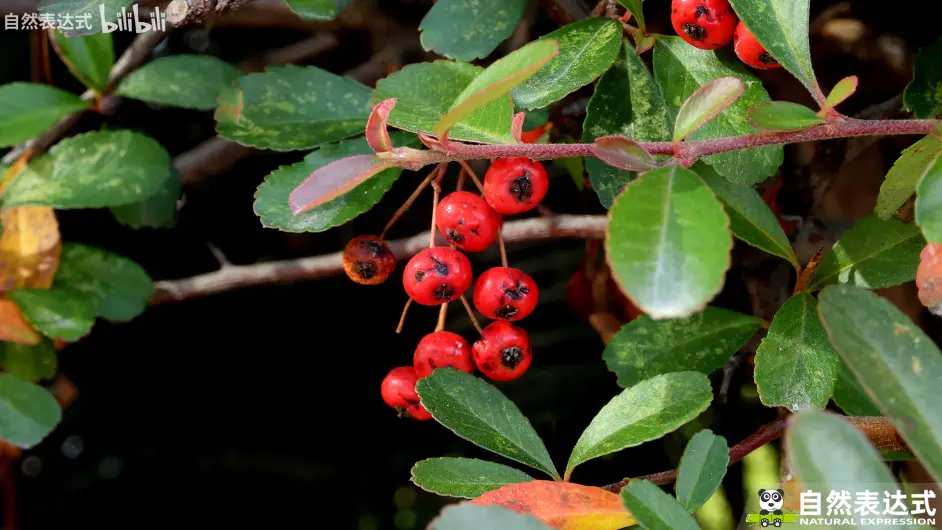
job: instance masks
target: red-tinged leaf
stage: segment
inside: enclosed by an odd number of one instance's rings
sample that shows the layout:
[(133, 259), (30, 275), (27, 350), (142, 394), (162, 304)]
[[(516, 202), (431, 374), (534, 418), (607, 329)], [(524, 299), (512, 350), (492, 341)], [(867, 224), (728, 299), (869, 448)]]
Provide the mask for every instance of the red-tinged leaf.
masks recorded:
[(532, 481), (503, 486), (499, 489), (486, 493), (471, 501), (472, 504), (501, 506), (519, 513), (528, 514), (559, 530), (616, 530), (633, 525), (635, 521), (630, 512), (625, 509), (618, 495), (599, 488), (566, 482), (546, 481)]
[(0, 341), (3, 341), (32, 346), (38, 344), (41, 338), (37, 331), (29, 324), (25, 320), (19, 307), (12, 301), (5, 299), (0, 299)]
[(351, 190), (379, 172), (394, 166), (394, 162), (385, 161), (374, 155), (356, 155), (335, 161), (316, 170), (290, 193), (288, 201), (291, 212), (296, 215), (321, 205)]
[(839, 81), (830, 92), (826, 99), (825, 106), (820, 113), (823, 113), (839, 104), (848, 98), (857, 90), (858, 84), (858, 80), (857, 76), (848, 76)]
[(677, 142), (681, 141), (707, 123), (723, 111), (742, 95), (745, 87), (743, 81), (737, 77), (729, 76), (715, 79), (705, 84), (695, 91), (684, 103), (679, 110), (675, 122), (673, 141)]
[(651, 49), (656, 43), (656, 39), (654, 36), (646, 35), (639, 35), (635, 35), (636, 50), (635, 53), (639, 56)]
[(387, 128), (388, 117), (398, 99), (391, 98), (381, 102), (374, 107), (368, 119), (365, 132), (365, 136), (369, 145), (376, 153), (390, 152), (393, 148)]
[(514, 115), (512, 119), (512, 123), (511, 127), (512, 131), (512, 135), (517, 143), (525, 143), (523, 140), (523, 126), (526, 115), (526, 112), (519, 112)]
[(417, 135), (423, 144), (427, 147), (432, 150), (440, 151), (445, 150), (444, 145), (435, 138), (427, 134), (422, 132), (418, 132)]
[(636, 142), (628, 138), (619, 136), (606, 136), (597, 138), (594, 142), (593, 152), (597, 158), (614, 167), (625, 170), (638, 171), (644, 171), (652, 169), (658, 165), (652, 155)]
[(942, 122), (941, 122), (937, 124), (931, 129), (930, 133), (933, 137), (937, 139), (942, 140)]

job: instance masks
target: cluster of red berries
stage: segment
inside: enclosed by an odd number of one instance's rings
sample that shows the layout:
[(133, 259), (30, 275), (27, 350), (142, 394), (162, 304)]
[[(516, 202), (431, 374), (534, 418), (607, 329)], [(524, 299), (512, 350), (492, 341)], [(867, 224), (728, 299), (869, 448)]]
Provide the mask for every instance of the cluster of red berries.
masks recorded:
[(777, 68), (781, 66), (755, 38), (748, 28), (739, 20), (727, 0), (672, 0), (671, 23), (680, 37), (693, 46), (701, 49), (712, 50), (720, 48), (734, 40), (734, 51), (741, 61), (753, 68), (760, 69)]
[[(427, 306), (436, 306), (457, 300), (472, 286), (471, 264), (463, 252), (481, 252), (497, 239), (503, 223), (502, 215), (512, 215), (533, 209), (543, 200), (548, 188), (548, 176), (542, 164), (525, 158), (496, 159), (487, 170), (482, 187), (483, 197), (466, 191), (455, 191), (444, 197), (435, 208), (435, 226), (454, 248), (433, 246), (418, 253), (406, 263), (403, 274), (403, 285), (411, 301)], [(489, 269), (480, 275), (474, 285), (473, 304), (480, 313), (494, 321), (481, 330), (481, 337), (471, 346), (462, 336), (446, 331), (436, 331), (425, 336), (419, 343), (414, 354), (413, 365), (394, 368), (382, 381), (381, 394), (386, 403), (408, 417), (424, 421), (431, 417), (421, 404), (414, 388), (417, 380), (428, 375), (436, 368), (451, 367), (471, 374), (475, 367), (491, 380), (508, 381), (521, 376), (531, 365), (532, 352), (527, 332), (511, 323), (529, 315), (537, 305), (538, 287), (530, 276), (515, 268), (501, 266)], [(377, 236), (359, 236), (348, 243), (343, 255), (344, 270), (351, 279), (361, 284), (374, 285), (383, 282), (395, 268), (396, 260), (386, 243)]]

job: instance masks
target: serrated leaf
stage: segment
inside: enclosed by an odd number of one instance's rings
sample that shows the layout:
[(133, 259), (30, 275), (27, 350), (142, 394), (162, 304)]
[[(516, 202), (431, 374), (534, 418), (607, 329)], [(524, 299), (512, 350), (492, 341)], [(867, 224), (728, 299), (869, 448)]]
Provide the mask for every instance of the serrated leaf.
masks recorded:
[(5, 342), (0, 345), (0, 365), (5, 373), (29, 381), (34, 382), (45, 379), (50, 379), (55, 376), (57, 368), (57, 355), (52, 340), (45, 339), (33, 346)]
[(942, 161), (937, 159), (925, 172), (917, 187), (917, 196), (915, 206), (915, 220), (927, 240), (936, 243), (942, 242)]
[(748, 122), (754, 127), (761, 129), (775, 131), (784, 131), (801, 129), (825, 123), (824, 119), (818, 116), (814, 110), (799, 104), (782, 101), (775, 101), (754, 107), (748, 111)]
[(700, 311), (722, 287), (728, 265), (732, 238), (727, 228), (728, 220), (720, 203), (696, 173), (688, 169), (673, 165), (645, 173), (627, 187), (616, 199), (610, 213), (606, 243), (607, 259), (616, 280), (622, 289), (635, 304), (654, 319), (684, 317)]
[(73, 342), (88, 334), (95, 322), (94, 307), (83, 293), (65, 288), (52, 288), (50, 289), (19, 289), (7, 292), (6, 296), (17, 304), (28, 322), (47, 337)]
[(312, 148), (362, 133), (371, 109), (369, 88), (357, 81), (310, 66), (305, 67), (286, 65), (269, 68), (266, 72), (251, 74), (238, 78), (232, 87), (226, 89), (219, 95), (219, 104), (215, 114), (216, 130), (219, 135), (244, 145), (281, 151), (287, 151)]
[(844, 362), (838, 359), (837, 377), (835, 381), (834, 390), (832, 398), (835, 404), (848, 415), (857, 416), (880, 416), (881, 412), (867, 396), (866, 391), (861, 387), (856, 378)]
[(9, 374), (0, 374), (0, 439), (21, 448), (28, 449), (40, 443), (56, 426), (61, 420), (61, 408), (53, 396), (42, 387)]
[[(302, 162), (279, 168), (267, 176), (256, 192), (254, 206), (254, 211), (260, 218), (263, 226), (289, 232), (320, 232), (344, 224), (374, 206), (392, 186), (402, 173), (402, 168), (392, 167), (380, 172), (348, 192), (321, 205), (298, 215), (291, 214), (288, 203), (289, 194), (316, 170), (332, 162), (351, 156), (368, 154), (372, 152), (364, 138), (358, 138), (324, 146), (306, 156)], [(416, 137), (395, 131), (392, 136), (394, 144), (401, 146), (417, 144)]]
[(497, 506), (509, 508), (519, 513), (531, 515), (553, 528), (564, 530), (590, 529), (595, 530), (616, 530), (633, 525), (635, 521), (632, 516), (622, 505), (618, 496), (601, 488), (565, 482), (542, 481), (538, 480), (505, 486), (499, 489), (487, 493), (471, 501), (471, 504)]
[(192, 55), (176, 55), (161, 58), (146, 64), (133, 72), (120, 83), (115, 94), (156, 104), (210, 111), (218, 106), (217, 99), (223, 91), (232, 86), (236, 80), (245, 74), (233, 65), (212, 56)]
[(825, 102), (825, 109), (830, 109), (835, 107), (844, 101), (856, 92), (858, 85), (858, 76), (848, 76), (841, 79), (832, 89)]
[(631, 13), (638, 27), (642, 32), (646, 31), (646, 25), (643, 11), (642, 0), (619, 0), (619, 3)]
[(290, 10), (296, 14), (303, 20), (329, 21), (334, 19), (340, 11), (348, 5), (349, 0), (286, 0), (286, 3)]
[(432, 415), (434, 419), (466, 440), (515, 461), (528, 465), (545, 472), (556, 479), (558, 475), (543, 442), (527, 420), (516, 406), (496, 388), (483, 380), (452, 368), (441, 368), (418, 381), (416, 388), (423, 405)]
[[(661, 91), (641, 59), (635, 55), (628, 42), (624, 42), (619, 56), (612, 67), (602, 75), (588, 104), (583, 129), (582, 141), (587, 144), (603, 136), (622, 136), (641, 141), (667, 141), (671, 139), (672, 123)], [(635, 172), (616, 169), (594, 157), (585, 157), (585, 164), (592, 187), (604, 207), (609, 208), (614, 198), (626, 184), (638, 176)]]
[(905, 88), (903, 101), (907, 109), (913, 112), (916, 118), (928, 119), (936, 117), (942, 114), (942, 66), (939, 61), (942, 56), (942, 37), (931, 45), (921, 49), (916, 53), (913, 65), (914, 70), (913, 78)]
[(618, 55), (620, 47), (622, 28), (616, 21), (605, 18), (591, 18), (572, 23), (541, 37), (540, 40), (555, 40), (559, 42), (559, 55), (547, 64), (522, 84), (513, 89), (512, 96), (515, 103), (525, 109), (534, 109), (543, 107), (560, 100), (570, 93), (592, 82), (610, 67)]
[(181, 193), (181, 185), (180, 176), (177, 170), (171, 167), (171, 172), (159, 191), (140, 202), (118, 206), (111, 207), (110, 211), (117, 221), (121, 223), (136, 229), (143, 228), (162, 228), (170, 226), (175, 222), (177, 215), (177, 208)]
[(677, 499), (680, 504), (687, 512), (692, 513), (705, 504), (719, 488), (726, 473), (730, 458), (729, 448), (725, 437), (715, 435), (712, 431), (706, 429), (698, 432), (689, 441), (685, 449), (678, 468), (676, 488)]
[(434, 51), (447, 57), (460, 61), (470, 61), (490, 55), (498, 45), (512, 35), (523, 12), (525, 0), (483, 0), (475, 2), (468, 2), (464, 0), (440, 0), (435, 2), (419, 25), (421, 43), (425, 50)]
[[(57, 22), (56, 27), (68, 37), (73, 37), (96, 34), (102, 32), (102, 11), (104, 15), (104, 22), (115, 24), (113, 31), (117, 30), (116, 21), (125, 13), (131, 16), (133, 0), (97, 0), (93, 2), (88, 0), (41, 0), (39, 7), (40, 13), (52, 14)], [(139, 14), (139, 21), (150, 23), (147, 18)], [(69, 23), (68, 27), (64, 27), (66, 18), (68, 16)]]
[(549, 526), (534, 517), (516, 512), (508, 508), (497, 506), (481, 506), (465, 503), (447, 506), (443, 509), (438, 517), (431, 521), (427, 530), (479, 530), (483, 528), (491, 528), (505, 530), (551, 530)]
[(793, 411), (811, 407), (820, 408), (825, 407), (832, 393), (837, 373), (838, 358), (827, 338), (825, 331), (818, 317), (817, 301), (807, 293), (800, 292), (791, 297), (775, 314), (767, 334), (758, 347), (755, 359), (755, 378), (761, 402), (768, 407), (786, 407)]
[(697, 416), (709, 406), (713, 396), (708, 378), (703, 373), (686, 371), (667, 373), (643, 381), (623, 391), (602, 408), (579, 438), (573, 450), (566, 468), (567, 478), (576, 466), (589, 460), (652, 440), (671, 432)]
[(831, 283), (846, 283), (876, 289), (898, 285), (915, 279), (920, 253), (926, 242), (916, 225), (901, 222), (895, 219), (882, 220), (871, 214), (858, 221), (841, 235), (839, 239), (821, 261), (809, 284), (809, 290), (819, 289)]
[[(684, 42), (678, 37), (659, 36), (654, 51), (654, 77), (664, 94), (669, 109), (675, 116), (683, 103), (699, 88), (708, 82), (720, 77), (737, 76), (744, 84), (745, 88), (742, 96), (714, 119), (689, 136), (689, 140), (698, 140), (745, 135), (760, 132), (748, 123), (747, 110), (771, 100), (760, 81), (735, 59), (710, 51), (697, 49)], [(741, 184), (755, 184), (774, 174), (785, 158), (782, 146), (765, 146), (703, 157), (703, 161), (710, 165), (730, 181)]]
[(115, 59), (111, 33), (102, 33), (82, 37), (68, 38), (60, 31), (54, 31), (53, 44), (60, 57), (72, 74), (86, 86), (101, 93), (107, 85), (109, 80), (109, 74)]
[(433, 127), (433, 134), (442, 139), (454, 125), (468, 117), (474, 112), (484, 108), (488, 104), (502, 99), (525, 80), (531, 77), (559, 53), (559, 43), (551, 39), (542, 39), (530, 43), (493, 63), (475, 78), (471, 82), (457, 97), (449, 110)]
[(888, 301), (865, 289), (844, 285), (837, 285), (826, 288), (820, 296), (820, 317), (836, 350), (864, 388), (870, 398), (893, 423), (897, 431), (936, 480), (942, 480), (942, 412), (938, 400), (938, 384), (942, 377), (942, 353), (922, 330)]
[(154, 195), (161, 189), (171, 171), (169, 154), (158, 142), (146, 135), (128, 130), (116, 130), (84, 133), (59, 142), (47, 154), (33, 160), (13, 181), (2, 197), (2, 207), (7, 208), (18, 206), (43, 205), (59, 209), (96, 208), (133, 203)]
[(825, 99), (816, 79), (811, 62), (809, 42), (809, 22), (810, 0), (730, 0), (730, 3), (743, 24), (747, 27), (757, 40), (779, 63), (802, 83), (820, 105)]
[(66, 288), (80, 292), (89, 298), (97, 315), (114, 322), (124, 322), (133, 319), (145, 310), (153, 293), (153, 282), (144, 270), (134, 261), (101, 249), (74, 243), (67, 243), (63, 245), (59, 268), (55, 280), (55, 286)]
[(920, 181), (939, 159), (942, 154), (942, 141), (932, 136), (926, 136), (903, 151), (887, 174), (881, 186), (875, 208), (876, 214), (883, 219), (888, 219), (916, 192), (916, 188)]
[(467, 458), (431, 458), (416, 463), (412, 470), (412, 481), (423, 489), (437, 494), (471, 499), (509, 484), (535, 480), (525, 473), (509, 466), (483, 460)]
[(737, 77), (728, 76), (717, 78), (707, 82), (693, 92), (684, 102), (677, 113), (674, 128), (673, 141), (678, 142), (684, 139), (710, 121), (727, 108), (742, 95), (744, 88), (743, 82)]
[[(435, 61), (409, 65), (383, 79), (379, 80), (373, 94), (373, 103), (392, 98), (398, 99), (396, 105), (389, 116), (389, 125), (409, 131), (431, 134), (436, 124), (450, 109), (459, 96), (484, 69), (470, 64), (447, 61)], [(512, 104), (508, 98), (501, 98), (480, 108), (453, 126), (449, 132), (449, 139), (477, 142), (510, 144), (514, 142), (511, 132)]]
[(54, 87), (34, 83), (16, 82), (0, 86), (0, 147), (12, 146), (38, 135), (67, 115), (90, 107), (90, 103), (83, 101), (76, 95)]
[(689, 513), (671, 496), (656, 485), (646, 480), (636, 479), (630, 481), (627, 487), (622, 490), (621, 497), (624, 506), (631, 511), (641, 527), (650, 530), (696, 530), (700, 528)]
[(617, 136), (609, 136), (594, 139), (593, 153), (601, 160), (609, 165), (620, 169), (632, 171), (646, 171), (654, 168), (656, 164), (654, 157), (635, 141), (628, 138)]
[(655, 320), (646, 315), (642, 315), (623, 326), (610, 340), (603, 353), (608, 369), (618, 376), (618, 385), (627, 388), (651, 377), (679, 370), (689, 370), (709, 374), (723, 365), (763, 324), (760, 318), (710, 306), (687, 318)]
[(750, 186), (740, 185), (731, 183), (721, 176), (711, 167), (703, 163), (699, 162), (692, 167), (703, 179), (722, 203), (729, 218), (730, 228), (734, 236), (752, 246), (789, 261), (797, 270), (800, 266), (794, 251), (781, 225), (767, 204), (756, 190)]

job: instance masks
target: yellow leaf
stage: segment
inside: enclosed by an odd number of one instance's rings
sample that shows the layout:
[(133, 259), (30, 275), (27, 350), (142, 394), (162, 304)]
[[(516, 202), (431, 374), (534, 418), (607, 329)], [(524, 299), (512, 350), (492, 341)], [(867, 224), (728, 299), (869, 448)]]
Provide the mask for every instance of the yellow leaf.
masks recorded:
[(61, 242), (58, 224), (52, 208), (43, 206), (29, 206), (0, 210), (0, 220), (3, 232), (0, 236), (0, 292), (18, 288), (49, 288), (52, 284), (55, 273), (58, 266)]
[(562, 530), (616, 530), (636, 524), (634, 518), (623, 505), (618, 495), (597, 487), (587, 486), (566, 482), (558, 482), (538, 480), (503, 486), (499, 489), (486, 493), (471, 501), (472, 504), (501, 506), (515, 511), (533, 516), (550, 526)]

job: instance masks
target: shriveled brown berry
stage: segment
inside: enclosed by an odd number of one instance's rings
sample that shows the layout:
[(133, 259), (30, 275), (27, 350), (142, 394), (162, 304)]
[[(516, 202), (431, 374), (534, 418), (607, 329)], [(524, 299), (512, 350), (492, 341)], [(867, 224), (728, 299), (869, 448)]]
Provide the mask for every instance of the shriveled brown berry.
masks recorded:
[(395, 268), (396, 260), (386, 242), (374, 235), (362, 235), (352, 239), (345, 247), (342, 259), (343, 268), (347, 275), (355, 282), (366, 285), (376, 285), (385, 281)]

